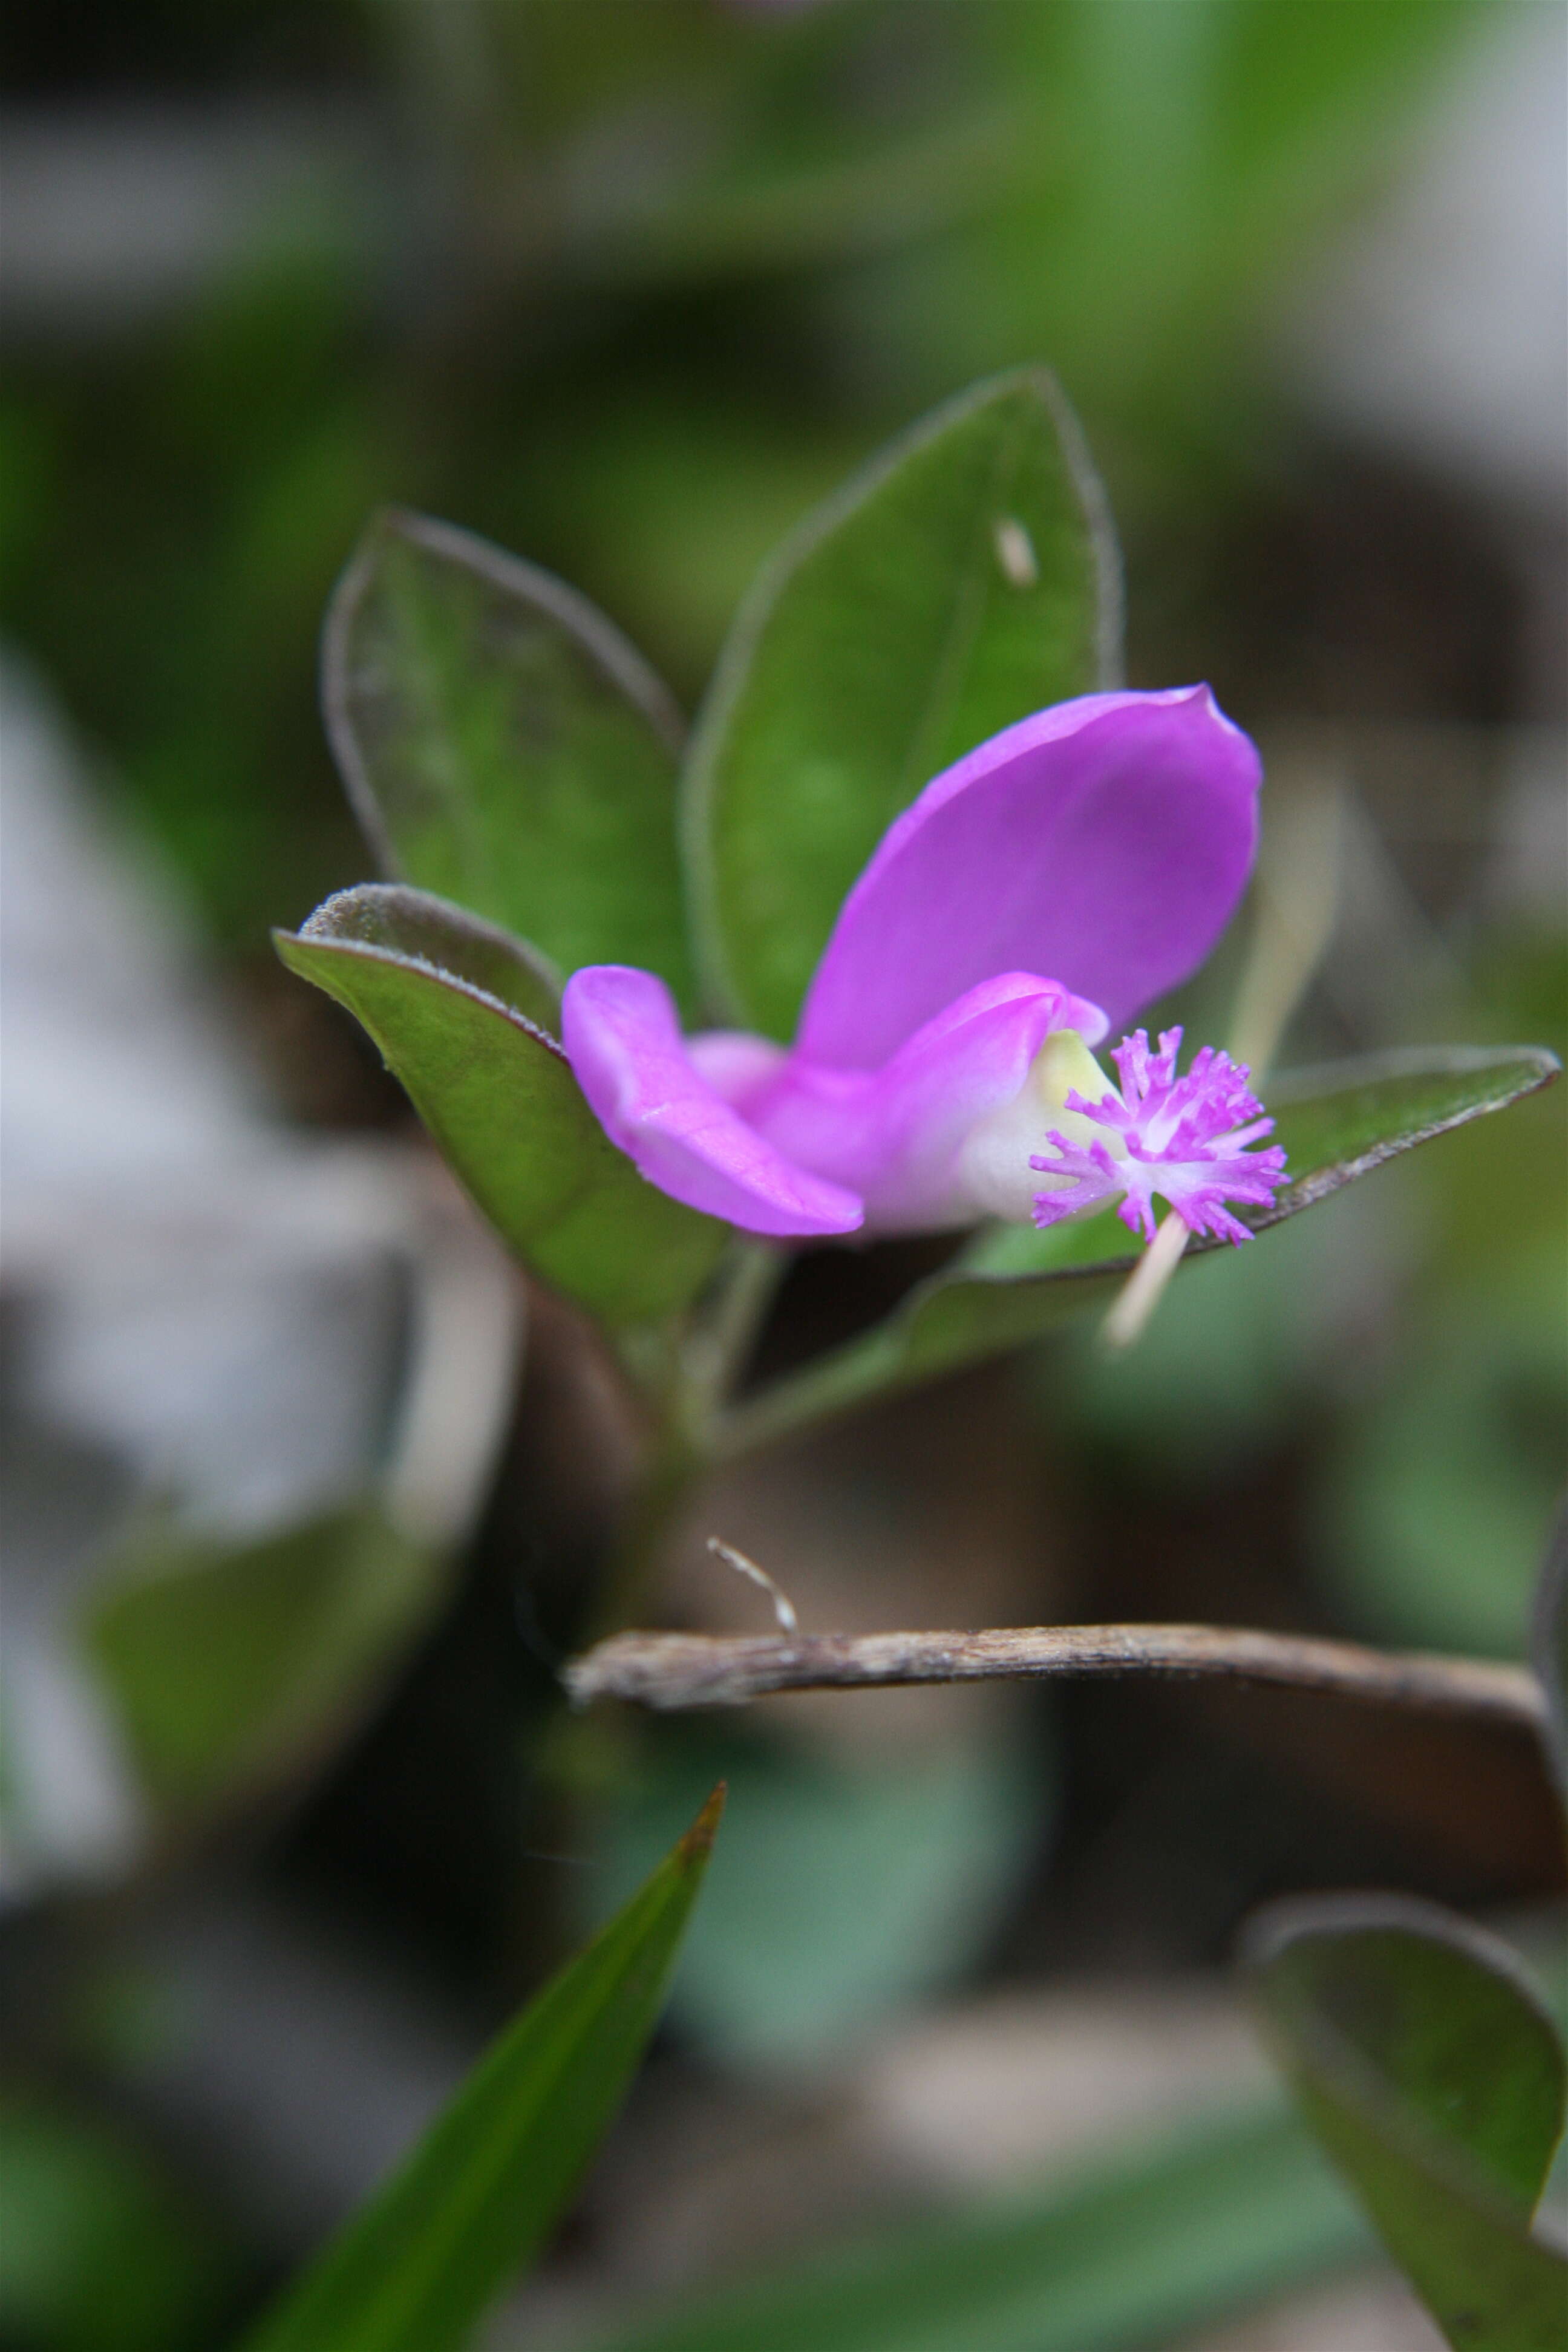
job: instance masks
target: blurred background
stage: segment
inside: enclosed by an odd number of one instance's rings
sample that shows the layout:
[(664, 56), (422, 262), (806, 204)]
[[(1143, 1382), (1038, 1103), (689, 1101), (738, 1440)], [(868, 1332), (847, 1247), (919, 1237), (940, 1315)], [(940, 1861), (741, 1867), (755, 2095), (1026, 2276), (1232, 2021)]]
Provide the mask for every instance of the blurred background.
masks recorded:
[[(4, 1667), (0, 2343), (32, 2352), (216, 2347), (377, 2177), (499, 2023), (729, 1776), (731, 1809), (666, 2032), (573, 2222), (493, 2341), (573, 2345), (670, 2294), (1270, 2095), (1226, 1973), (1237, 1928), (1270, 1895), (1341, 1885), (1410, 1887), (1553, 1943), (1562, 1836), (1526, 1743), (1303, 1696), (1166, 1688), (955, 1691), (775, 1701), (742, 1720), (562, 1719), (554, 1671), (594, 1617), (595, 1564), (629, 1473), (631, 1436), (602, 1364), (476, 1226), (353, 1024), (275, 963), (266, 935), (367, 871), (315, 714), (315, 637), (323, 601), (371, 509), (390, 499), (463, 523), (556, 570), (599, 601), (693, 706), (749, 576), (785, 529), (893, 432), (984, 372), (1044, 358), (1081, 415), (1123, 534), (1133, 685), (1207, 679), (1269, 759), (1263, 891), (1325, 947), (1282, 1059), (1445, 1040), (1565, 1042), (1565, 15), (1556, 0), (243, 0), (12, 10), (4, 30), (0, 640), (5, 688), (5, 1254), (0, 1265), (0, 1446), (8, 1492)], [(656, 1621), (748, 1628), (759, 1603), (702, 1553), (710, 1532), (757, 1553), (816, 1629), (1171, 1617), (1297, 1626), (1512, 1657), (1564, 1465), (1563, 1088), (1447, 1139), (1177, 1285), (1141, 1348), (1115, 1363), (1073, 1339), (951, 1381), (726, 1475), (669, 1550)], [(1269, 2308), (1179, 2333), (1182, 2344), (1356, 2352), (1437, 2342), (1399, 2287), (1346, 2255)], [(917, 1264), (891, 1248), (801, 1261), (767, 1346), (783, 1362), (885, 1306)], [(1182, 1006), (1204, 1035), (1233, 1034), (1247, 923)]]

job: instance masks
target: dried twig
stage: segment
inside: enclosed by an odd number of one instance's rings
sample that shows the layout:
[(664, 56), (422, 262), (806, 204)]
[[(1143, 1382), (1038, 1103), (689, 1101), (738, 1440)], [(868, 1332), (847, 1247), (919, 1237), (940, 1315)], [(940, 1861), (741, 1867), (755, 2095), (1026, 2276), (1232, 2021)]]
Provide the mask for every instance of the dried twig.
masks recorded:
[(627, 1633), (601, 1643), (565, 1667), (565, 1685), (577, 1705), (611, 1696), (663, 1710), (738, 1705), (780, 1691), (955, 1682), (991, 1677), (1032, 1678), (1139, 1675), (1217, 1678), (1301, 1687), (1541, 1730), (1544, 1706), (1535, 1679), (1524, 1669), (1426, 1653), (1386, 1653), (1339, 1641), (1193, 1624), (1121, 1624), (847, 1635), (718, 1637), (661, 1633)]

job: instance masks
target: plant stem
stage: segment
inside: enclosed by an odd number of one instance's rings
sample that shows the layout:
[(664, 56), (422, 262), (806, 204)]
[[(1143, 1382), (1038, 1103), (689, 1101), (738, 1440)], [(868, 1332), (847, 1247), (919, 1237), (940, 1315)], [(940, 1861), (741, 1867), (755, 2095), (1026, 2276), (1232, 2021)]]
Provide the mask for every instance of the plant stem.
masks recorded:
[(983, 1679), (1152, 1675), (1216, 1678), (1301, 1687), (1540, 1729), (1544, 1723), (1544, 1704), (1535, 1679), (1524, 1669), (1426, 1653), (1386, 1653), (1336, 1640), (1192, 1624), (1120, 1624), (784, 1637), (717, 1637), (630, 1632), (604, 1642), (568, 1665), (564, 1681), (576, 1704), (611, 1696), (664, 1710), (743, 1704), (769, 1693), (813, 1688), (854, 1688)]
[(621, 1536), (606, 1563), (595, 1618), (600, 1625), (616, 1624), (642, 1606), (650, 1570), (661, 1542), (704, 1472), (717, 1457), (717, 1429), (727, 1394), (752, 1346), (787, 1263), (785, 1253), (760, 1243), (738, 1243), (688, 1329), (678, 1337), (639, 1335), (621, 1350), (622, 1365), (651, 1418), (646, 1459)]
[(813, 1426), (868, 1396), (891, 1393), (899, 1364), (900, 1347), (886, 1326), (816, 1358), (798, 1370), (775, 1380), (756, 1395), (716, 1416), (711, 1434), (713, 1459), (725, 1462), (756, 1451)]
[(590, 1623), (601, 1627), (613, 1624), (645, 1604), (650, 1572), (662, 1540), (678, 1516), (704, 1465), (704, 1456), (689, 1443), (678, 1421), (672, 1416), (664, 1419), (649, 1442), (649, 1452), (621, 1531), (605, 1559)]
[(786, 1251), (763, 1242), (737, 1242), (702, 1314), (694, 1323), (681, 1351), (678, 1408), (690, 1441), (706, 1454), (711, 1453), (716, 1423), (737, 1376), (742, 1371), (789, 1262)]

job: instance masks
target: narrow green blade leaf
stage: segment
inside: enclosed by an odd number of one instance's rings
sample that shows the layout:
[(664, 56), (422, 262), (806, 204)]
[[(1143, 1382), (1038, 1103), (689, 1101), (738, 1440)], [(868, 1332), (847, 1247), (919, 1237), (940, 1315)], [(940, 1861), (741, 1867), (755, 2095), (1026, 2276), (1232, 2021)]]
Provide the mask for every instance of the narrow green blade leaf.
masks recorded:
[(712, 1794), (695, 1823), (616, 1919), (506, 2029), (392, 2179), (348, 2224), (246, 2344), (247, 2352), (457, 2352), (489, 2303), (546, 2239), (626, 2094), (658, 2017), (688, 1918), (703, 1876), (722, 1803), (722, 1789)]
[(626, 961), (659, 971), (683, 1000), (690, 994), (675, 833), (675, 788), (682, 722), (667, 691), (633, 648), (588, 602), (551, 576), (464, 531), (418, 516), (393, 510), (374, 521), (340, 583), (329, 610), (323, 644), (323, 701), (330, 737), (359, 819), (388, 873), (448, 897), (537, 941), (563, 971), (595, 961)]
[(1294, 1904), (1265, 1916), (1252, 1938), (1249, 1969), (1266, 2030), (1309, 2123), (1363, 2203), (1386, 2244), (1458, 2352), (1559, 2352), (1568, 2332), (1568, 2254), (1531, 2233), (1531, 2221), (1563, 2126), (1564, 2056), (1554, 2025), (1507, 1947), (1426, 1904), (1375, 1896)]
[(392, 1663), (437, 1603), (447, 1584), (440, 1560), (367, 1506), (331, 1513), (249, 1543), (220, 1542), (148, 1526), (130, 1541), (89, 1597), (80, 1623), (81, 1648), (112, 1708), (139, 1781), (155, 1805), (178, 1810), (216, 1800), (282, 1770), (317, 1749)]
[(688, 1304), (713, 1266), (731, 1229), (669, 1199), (647, 1182), (608, 1140), (585, 1102), (558, 1045), (535, 1018), (548, 1007), (547, 981), (522, 944), (425, 893), (369, 887), (329, 899), (297, 934), (274, 935), (282, 961), (343, 1003), (367, 1029), (455, 1171), (509, 1245), (541, 1276), (613, 1325), (654, 1320)]
[(1049, 376), (1032, 370), (985, 382), (927, 419), (814, 515), (765, 570), (739, 614), (694, 737), (686, 785), (685, 834), (711, 982), (748, 1026), (786, 1038), (842, 900), (889, 823), (935, 774), (985, 738), (1040, 708), (1114, 680), (1120, 662), (1120, 575), (1111, 529), (1076, 424)]
[(713, 2295), (598, 2345), (600, 2352), (1127, 2352), (1127, 2347), (1166, 2345), (1190, 2331), (1365, 2254), (1365, 2229), (1293, 2118), (1267, 2113), (1204, 2126), (1007, 2200), (812, 2259)]
[[(1106, 1307), (1136, 1260), (1124, 1228), (1111, 1211), (1039, 1232), (1028, 1227), (988, 1228), (942, 1271), (913, 1288), (892, 1317), (860, 1339), (757, 1397), (734, 1416), (731, 1439), (738, 1444), (761, 1442), (876, 1394), (1044, 1336), (1059, 1324)], [(1455, 1047), (1360, 1059), (1272, 1079), (1265, 1090), (1288, 1156), (1289, 1180), (1266, 1212), (1243, 1213), (1259, 1232), (1320, 1202), (1394, 1156), (1551, 1083), (1560, 1066), (1546, 1049)], [(1189, 1258), (1228, 1245), (1199, 1239), (1189, 1246)]]
[(1545, 1694), (1547, 1712), (1546, 1743), (1548, 1757), (1564, 1800), (1568, 1802), (1568, 1507), (1558, 1515), (1538, 1591), (1533, 1633), (1534, 1664)]

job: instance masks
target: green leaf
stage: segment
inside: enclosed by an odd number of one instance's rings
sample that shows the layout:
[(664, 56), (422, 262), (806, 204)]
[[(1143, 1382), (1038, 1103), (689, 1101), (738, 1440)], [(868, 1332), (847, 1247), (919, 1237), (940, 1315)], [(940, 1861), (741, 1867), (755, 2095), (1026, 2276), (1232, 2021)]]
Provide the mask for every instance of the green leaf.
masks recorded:
[(1556, 1055), (1544, 1047), (1423, 1046), (1270, 1076), (1264, 1087), (1268, 1108), (1277, 1119), (1274, 1139), (1287, 1148), (1289, 1180), (1269, 1211), (1247, 1220), (1260, 1228), (1307, 1207), (1414, 1146), (1501, 1108), (1551, 1083), (1561, 1072)]
[(433, 897), (371, 886), (330, 898), (297, 934), (274, 934), (282, 961), (343, 1003), (369, 1032), (459, 1179), (511, 1249), (545, 1280), (612, 1324), (654, 1320), (686, 1305), (711, 1270), (731, 1230), (662, 1194), (611, 1144), (584, 1098), (560, 1048), (537, 1018), (548, 1003), (542, 971), (520, 942)]
[[(1046, 1229), (1004, 1226), (986, 1229), (943, 1270), (913, 1287), (891, 1318), (862, 1338), (756, 1397), (731, 1415), (726, 1441), (734, 1448), (764, 1442), (868, 1397), (1026, 1342), (1109, 1303), (1136, 1260), (1121, 1221), (1110, 1211)], [(1394, 1156), (1551, 1083), (1560, 1066), (1546, 1049), (1453, 1047), (1354, 1060), (1274, 1078), (1264, 1090), (1289, 1158), (1289, 1180), (1267, 1211), (1244, 1214), (1258, 1232), (1313, 1205)], [(1195, 1258), (1228, 1244), (1197, 1239), (1186, 1254)]]
[(245, 2345), (249, 2352), (456, 2352), (494, 2297), (541, 2247), (622, 2101), (656, 2022), (686, 1923), (703, 1876), (723, 1801), (720, 1788), (671, 1853), (617, 1916), (505, 2030), (394, 2176), (342, 2230)]
[(1548, 1758), (1563, 1797), (1568, 1801), (1568, 1507), (1558, 1514), (1538, 1591), (1533, 1630), (1535, 1666), (1545, 1695), (1547, 1713), (1546, 1743)]
[(80, 1645), (110, 1702), (142, 1788), (157, 1806), (178, 1810), (211, 1801), (275, 1775), (320, 1748), (426, 1619), (446, 1587), (442, 1567), (433, 1552), (403, 1536), (374, 1508), (363, 1507), (336, 1512), (250, 1543), (224, 1542), (149, 1525), (132, 1536), (89, 1597), (80, 1620)]
[(683, 1001), (690, 996), (675, 831), (675, 788), (683, 723), (668, 694), (634, 649), (588, 602), (547, 573), (450, 526), (395, 510), (374, 522), (332, 598), (323, 640), (323, 701), (330, 737), (359, 820), (388, 872), (454, 899), (534, 940), (565, 971), (591, 962), (625, 961), (659, 971)]
[(507, 929), (474, 915), (468, 908), (426, 891), (398, 884), (363, 884), (336, 893), (303, 925), (301, 936), (353, 944), (449, 976), (494, 999), (552, 1036), (559, 1025), (561, 987), (558, 972), (539, 951)]
[(1309, 2123), (1365, 2206), (1383, 2239), (1458, 2352), (1560, 2352), (1568, 2321), (1568, 2255), (1531, 2234), (1531, 2224), (1563, 2124), (1566, 2067), (1556, 2029), (1508, 1947), (1425, 1903), (1373, 1896), (1294, 1904), (1265, 1916), (1252, 1937), (1248, 1966), (1266, 2029)]
[(1365, 2230), (1293, 2117), (1268, 2112), (1205, 2126), (1073, 2170), (1060, 2180), (953, 2218), (934, 2218), (721, 2291), (595, 2346), (596, 2352), (1129, 2352), (1129, 2347), (1162, 2345), (1365, 2255)]
[(1050, 377), (1031, 370), (984, 382), (924, 421), (810, 518), (761, 576), (737, 618), (694, 736), (686, 785), (685, 831), (711, 982), (748, 1026), (786, 1038), (841, 903), (889, 824), (934, 775), (997, 730), (1047, 705), (1114, 680), (1119, 663), (1120, 577), (1110, 526), (1076, 424)]

